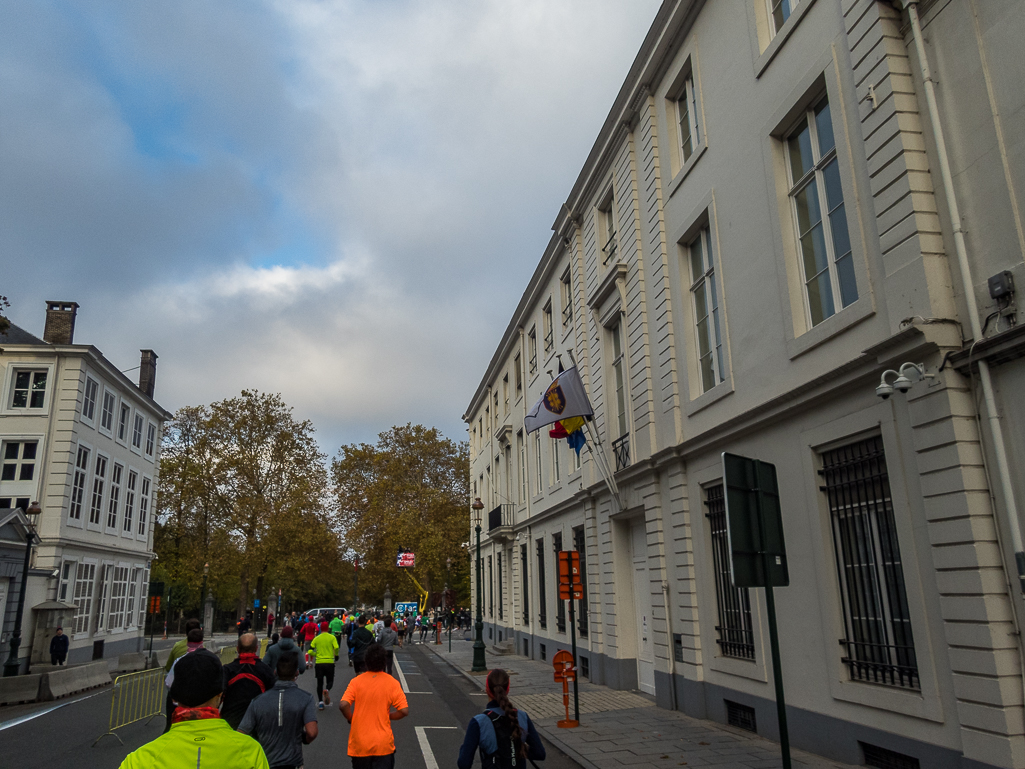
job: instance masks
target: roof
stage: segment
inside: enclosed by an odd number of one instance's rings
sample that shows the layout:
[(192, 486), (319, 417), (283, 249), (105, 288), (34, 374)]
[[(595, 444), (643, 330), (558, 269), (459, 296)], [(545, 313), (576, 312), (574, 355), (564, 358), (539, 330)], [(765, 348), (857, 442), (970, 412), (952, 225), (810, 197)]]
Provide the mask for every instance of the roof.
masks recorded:
[(21, 540), (27, 542), (30, 536), (34, 544), (38, 544), (40, 540), (28, 520), (23, 511), (19, 508), (5, 508), (0, 510), (0, 532), (9, 527), (12, 530), (17, 531)]
[(42, 345), (46, 343), (18, 326), (12, 323), (9, 330), (5, 333), (0, 333), (0, 344), (15, 344)]

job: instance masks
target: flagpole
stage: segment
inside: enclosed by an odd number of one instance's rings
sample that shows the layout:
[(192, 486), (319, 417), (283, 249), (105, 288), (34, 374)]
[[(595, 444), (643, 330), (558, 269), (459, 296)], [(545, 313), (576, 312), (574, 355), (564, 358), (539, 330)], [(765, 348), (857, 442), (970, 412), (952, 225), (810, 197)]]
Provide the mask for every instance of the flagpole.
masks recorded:
[(585, 427), (590, 435), (594, 444), (597, 448), (599, 452), (595, 452), (589, 445), (588, 448), (592, 455), (595, 459), (600, 473), (605, 483), (620, 509), (622, 508), (619, 490), (608, 463), (608, 459), (603, 447), (597, 437), (596, 430), (592, 430), (589, 422), (585, 422)]

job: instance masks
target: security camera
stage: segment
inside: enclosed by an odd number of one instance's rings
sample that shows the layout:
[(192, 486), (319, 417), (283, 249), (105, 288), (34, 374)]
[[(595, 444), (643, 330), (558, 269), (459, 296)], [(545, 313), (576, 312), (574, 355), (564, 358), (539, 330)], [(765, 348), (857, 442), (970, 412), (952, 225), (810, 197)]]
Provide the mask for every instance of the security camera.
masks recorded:
[(894, 387), (883, 380), (875, 390), (876, 395), (885, 400), (889, 398), (894, 392)]
[(903, 393), (907, 393), (910, 389), (913, 383), (908, 377), (901, 375), (894, 380), (891, 390), (895, 389)]

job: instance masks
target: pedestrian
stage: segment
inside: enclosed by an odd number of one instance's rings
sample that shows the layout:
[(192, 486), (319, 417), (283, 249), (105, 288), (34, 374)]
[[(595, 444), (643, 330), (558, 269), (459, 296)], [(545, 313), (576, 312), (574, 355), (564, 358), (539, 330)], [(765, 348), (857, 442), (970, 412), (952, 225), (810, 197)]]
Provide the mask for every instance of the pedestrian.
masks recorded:
[(311, 743), (318, 735), (317, 713), (312, 695), (299, 688), (296, 681), (300, 656), (297, 650), (290, 650), (279, 657), (276, 670), (277, 681), (272, 689), (256, 698), (249, 706), (237, 730), (255, 738), (263, 748), (268, 762), (275, 769), (303, 767), (302, 745)]
[[(172, 654), (169, 658), (168, 663), (165, 667), (167, 671), (165, 678), (165, 685), (168, 690), (166, 698), (166, 719), (164, 733), (168, 733), (172, 725), (175, 706), (171, 693), (177, 663), (183, 659), (189, 654), (203, 648), (203, 631), (197, 626), (189, 630), (185, 640), (183, 652), (176, 657), (172, 656), (180, 641), (172, 649)], [(185, 626), (188, 627), (188, 621)]]
[(384, 628), (384, 623), (382, 617), (376, 614), (374, 616), (374, 622), (373, 631), (375, 638), (375, 640), (380, 641), (381, 633)]
[(341, 648), (342, 636), (345, 624), (341, 617), (335, 614), (329, 622), (329, 630), (334, 636)]
[(386, 661), (385, 670), (389, 675), (393, 675), (394, 647), (398, 640), (398, 634), (392, 626), (392, 619), (389, 615), (383, 622), (384, 625), (379, 642), (386, 652)]
[(509, 675), (503, 669), (494, 669), (488, 675), (485, 686), (489, 701), (483, 714), (476, 715), (469, 723), (457, 761), (458, 769), (470, 769), (474, 761), (474, 755), (479, 750), (481, 757), (481, 769), (495, 769), (499, 767), (522, 766), (524, 758), (533, 762), (546, 759), (546, 751), (529, 716), (513, 706), (508, 697), (510, 682)]
[(275, 616), (273, 611), (269, 611), (267, 617), (267, 637), (270, 638), (273, 632), (275, 625)]
[(381, 644), (373, 643), (367, 649), (365, 655), (367, 670), (351, 680), (340, 702), (340, 710), (350, 725), (347, 755), (351, 756), (353, 769), (395, 769), (395, 741), (390, 722), (400, 720), (408, 715), (409, 711), (407, 700), (397, 680), (383, 672), (387, 657)]
[(61, 666), (65, 665), (69, 647), (69, 639), (63, 632), (62, 627), (57, 627), (55, 634), (50, 643), (50, 648), (51, 664), (54, 666)]
[(121, 769), (154, 769), (162, 767), (216, 767), (220, 769), (270, 769), (261, 745), (248, 736), (235, 731), (221, 718), (217, 708), (222, 698), (223, 686), (222, 667), (218, 657), (203, 648), (183, 655), (174, 664), (175, 675), (170, 694), (176, 706), (170, 731), (145, 744), (127, 756), (121, 765)]
[(279, 642), (280, 638), (279, 633), (273, 633), (270, 638), (267, 648), (268, 650)]
[(257, 697), (273, 687), (275, 680), (273, 670), (258, 657), (259, 641), (255, 633), (247, 633), (239, 637), (237, 645), (238, 655), (236, 659), (223, 667), (224, 679), (224, 696), (221, 715), (233, 729), (237, 729), (250, 703)]
[(311, 643), (311, 651), (314, 655), (316, 682), (316, 692), (320, 697), (319, 709), (323, 709), (325, 705), (330, 705), (330, 689), (333, 685), (337, 656), (339, 645), (333, 634), (329, 632), (326, 622), (324, 627)]
[(405, 625), (403, 619), (400, 617), (395, 620), (394, 626), (397, 636), (397, 647), (402, 648), (403, 640), (405, 633)]
[(302, 642), (303, 650), (308, 651), (311, 643), (318, 633), (318, 627), (313, 617), (309, 615), (306, 620), (300, 628), (300, 637)]
[(420, 631), (420, 643), (423, 644), (426, 642), (426, 638), (429, 627), (429, 621), (427, 617), (422, 615), (420, 619), (420, 623), (419, 627)]
[(352, 650), (352, 661), (355, 674), (357, 675), (365, 671), (364, 660), (366, 651), (369, 646), (374, 643), (374, 638), (370, 628), (372, 626), (368, 622), (365, 628), (360, 618), (356, 618), (354, 631), (348, 641), (348, 645)]
[(282, 629), (278, 643), (269, 646), (264, 656), (263, 661), (272, 671), (276, 669), (278, 661), (283, 654), (293, 651), (298, 655), (298, 669), (300, 674), (304, 673), (306, 669), (306, 665), (304, 655), (299, 647), (295, 642), (293, 638), (293, 628), (289, 625), (285, 625)]

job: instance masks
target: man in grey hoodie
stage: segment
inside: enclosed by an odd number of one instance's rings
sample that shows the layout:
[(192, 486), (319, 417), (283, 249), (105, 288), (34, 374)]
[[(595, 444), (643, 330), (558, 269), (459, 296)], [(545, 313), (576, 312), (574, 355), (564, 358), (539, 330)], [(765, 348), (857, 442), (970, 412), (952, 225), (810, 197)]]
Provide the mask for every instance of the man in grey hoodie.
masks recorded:
[(386, 651), (386, 663), (385, 670), (389, 675), (393, 675), (394, 651), (394, 647), (398, 640), (398, 635), (393, 626), (391, 617), (386, 616), (383, 622), (383, 628), (379, 638), (379, 642)]
[(295, 651), (298, 655), (298, 669), (300, 674), (305, 672), (306, 666), (304, 655), (293, 639), (294, 630), (287, 624), (282, 628), (279, 641), (268, 648), (262, 661), (272, 669), (276, 671), (277, 667), (277, 661), (284, 652), (291, 651)]

